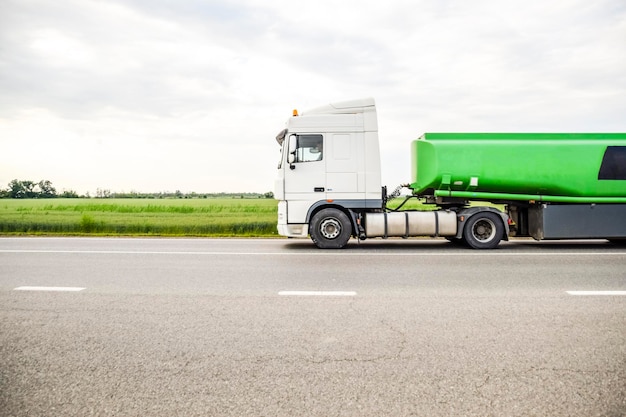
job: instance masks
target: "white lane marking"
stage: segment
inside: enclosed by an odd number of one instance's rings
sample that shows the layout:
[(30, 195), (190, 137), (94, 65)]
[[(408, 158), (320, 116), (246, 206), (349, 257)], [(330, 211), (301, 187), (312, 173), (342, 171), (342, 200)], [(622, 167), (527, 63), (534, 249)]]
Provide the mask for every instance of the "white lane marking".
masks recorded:
[(29, 254), (33, 253), (64, 254), (117, 254), (140, 255), (192, 255), (215, 256), (300, 256), (365, 256), (369, 257), (384, 256), (426, 256), (430, 257), (441, 256), (469, 256), (473, 257), (482, 256), (595, 256), (626, 256), (626, 252), (517, 252), (513, 251), (507, 252), (486, 251), (448, 252), (441, 251), (415, 252), (375, 252), (365, 248), (358, 251), (360, 252), (353, 252), (349, 249), (330, 252), (326, 251), (298, 252), (299, 251), (271, 252), (246, 252), (192, 251), (131, 251), (109, 250), (14, 250), (0, 249), (0, 253), (22, 253)]
[(626, 296), (626, 291), (616, 290), (618, 291), (608, 291), (604, 290), (602, 291), (566, 291), (569, 295), (580, 296)]
[(282, 296), (340, 296), (347, 297), (356, 296), (357, 293), (354, 291), (280, 291), (278, 294)]
[(58, 287), (36, 286), (21, 286), (13, 289), (19, 291), (37, 291), (58, 292), (77, 292), (87, 289), (83, 287)]

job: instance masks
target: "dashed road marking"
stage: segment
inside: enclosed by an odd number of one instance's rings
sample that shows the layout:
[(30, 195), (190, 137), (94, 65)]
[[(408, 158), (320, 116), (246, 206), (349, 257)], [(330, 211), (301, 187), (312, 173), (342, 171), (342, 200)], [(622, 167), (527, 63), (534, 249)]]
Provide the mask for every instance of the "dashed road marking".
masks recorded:
[(351, 297), (356, 296), (357, 293), (354, 291), (280, 291), (278, 294), (282, 296), (319, 296), (340, 297)]
[(87, 289), (84, 287), (61, 287), (39, 286), (21, 286), (13, 289), (16, 291), (34, 291), (55, 292), (77, 292)]
[(613, 291), (610, 291), (604, 290), (602, 291), (566, 291), (569, 295), (580, 296), (626, 296), (626, 291), (617, 290)]

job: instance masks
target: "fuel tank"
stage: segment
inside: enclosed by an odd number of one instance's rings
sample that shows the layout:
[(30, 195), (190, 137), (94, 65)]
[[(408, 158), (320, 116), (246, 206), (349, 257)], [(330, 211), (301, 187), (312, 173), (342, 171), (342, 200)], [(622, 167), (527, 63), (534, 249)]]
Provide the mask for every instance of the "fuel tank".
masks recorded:
[(457, 218), (456, 213), (448, 211), (404, 211), (402, 212), (376, 213), (366, 213), (365, 218), (365, 223), (366, 235), (368, 238), (375, 237), (405, 237), (428, 236), (454, 236), (457, 232)]
[(626, 202), (626, 133), (427, 133), (412, 142), (412, 182), (410, 186), (415, 194), (447, 195), (467, 198), (486, 199), (497, 195), (505, 199), (534, 199), (550, 201), (547, 197), (554, 196), (556, 201), (565, 202), (592, 201), (605, 202)]

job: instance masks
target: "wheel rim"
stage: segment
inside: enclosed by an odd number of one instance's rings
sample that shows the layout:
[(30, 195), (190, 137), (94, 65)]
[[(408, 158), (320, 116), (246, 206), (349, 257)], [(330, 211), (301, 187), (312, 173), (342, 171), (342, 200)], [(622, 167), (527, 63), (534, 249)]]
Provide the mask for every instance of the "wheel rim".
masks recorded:
[(472, 229), (472, 233), (474, 238), (481, 242), (489, 242), (495, 238), (497, 229), (495, 223), (489, 219), (484, 218), (479, 220), (473, 225)]
[(327, 239), (334, 239), (341, 234), (341, 226), (340, 222), (336, 219), (332, 218), (329, 218), (322, 221), (320, 225), (320, 231), (323, 237)]

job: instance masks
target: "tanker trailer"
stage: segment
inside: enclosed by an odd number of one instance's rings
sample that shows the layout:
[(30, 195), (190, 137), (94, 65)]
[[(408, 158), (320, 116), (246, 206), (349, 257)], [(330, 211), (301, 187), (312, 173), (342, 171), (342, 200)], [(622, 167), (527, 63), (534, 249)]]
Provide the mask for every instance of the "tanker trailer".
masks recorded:
[(614, 241), (626, 238), (626, 133), (577, 133), (573, 134), (541, 133), (427, 133), (412, 143), (412, 182), (410, 186), (414, 194), (425, 197), (431, 203), (443, 205), (464, 204), (469, 201), (485, 201), (505, 205), (511, 220), (513, 233), (517, 236), (531, 236), (536, 239), (606, 238)]

